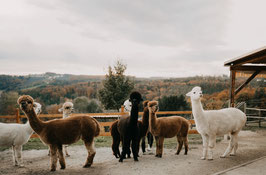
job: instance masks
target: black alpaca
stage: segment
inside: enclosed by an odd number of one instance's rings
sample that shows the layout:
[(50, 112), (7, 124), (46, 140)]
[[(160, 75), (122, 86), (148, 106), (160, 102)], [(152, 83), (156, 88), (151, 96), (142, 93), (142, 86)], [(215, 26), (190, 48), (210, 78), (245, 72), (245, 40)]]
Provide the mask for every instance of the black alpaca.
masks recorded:
[(123, 162), (123, 160), (128, 152), (130, 155), (130, 144), (133, 155), (135, 161), (138, 161), (138, 155), (140, 139), (141, 139), (140, 132), (141, 132), (139, 127), (138, 126), (138, 119), (139, 105), (142, 100), (141, 94), (138, 92), (132, 92), (130, 95), (130, 101), (132, 104), (132, 109), (129, 117), (125, 117), (120, 119), (117, 124), (118, 131), (120, 135), (122, 142), (122, 152), (120, 157), (119, 162)]

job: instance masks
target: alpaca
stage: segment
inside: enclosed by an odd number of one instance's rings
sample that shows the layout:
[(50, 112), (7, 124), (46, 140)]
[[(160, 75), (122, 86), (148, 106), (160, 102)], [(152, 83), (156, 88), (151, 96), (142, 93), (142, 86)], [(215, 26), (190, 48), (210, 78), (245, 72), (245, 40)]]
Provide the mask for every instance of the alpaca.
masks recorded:
[(158, 102), (156, 101), (151, 101), (148, 103), (149, 115), (150, 115), (149, 122), (150, 132), (155, 136), (156, 142), (156, 157), (160, 157), (161, 159), (163, 152), (163, 146), (164, 138), (171, 138), (175, 136), (177, 137), (178, 144), (178, 149), (176, 153), (178, 155), (180, 152), (184, 143), (185, 147), (185, 155), (187, 155), (188, 149), (188, 135), (189, 125), (190, 127), (189, 121), (182, 117), (178, 116), (163, 117), (157, 118), (156, 114), (155, 114), (158, 110)]
[(132, 109), (129, 117), (124, 117), (119, 120), (117, 124), (117, 128), (121, 138), (122, 142), (122, 152), (120, 157), (119, 162), (123, 162), (123, 158), (124, 159), (126, 154), (130, 153), (130, 144), (132, 150), (133, 156), (135, 161), (138, 161), (138, 159), (139, 143), (141, 138), (140, 135), (140, 128), (138, 125), (138, 119), (139, 105), (142, 100), (141, 94), (138, 92), (132, 92), (130, 95), (130, 100), (132, 104)]
[[(72, 113), (74, 109), (73, 107), (73, 103), (69, 101), (67, 102), (65, 102), (61, 108), (57, 110), (60, 112), (63, 112), (63, 118), (65, 118), (69, 117)], [(63, 145), (63, 149), (65, 150), (66, 157), (67, 157), (71, 156), (69, 155), (67, 149), (68, 145)], [(50, 156), (50, 151), (49, 149), (48, 156)]]
[[(10, 124), (4, 123), (0, 123), (0, 146), (6, 146), (10, 147), (12, 146), (13, 151), (13, 155), (14, 165), (17, 166), (23, 167), (24, 166), (22, 162), (22, 145), (23, 145), (28, 142), (28, 141), (33, 133), (33, 131), (29, 123), (29, 121), (28, 120), (26, 124), (13, 124), (15, 123)], [(41, 112), (41, 106), (39, 103), (35, 102), (34, 102), (33, 106), (34, 110), (36, 113), (36, 115), (39, 115)]]
[(221, 157), (222, 158), (226, 157), (228, 154), (235, 155), (238, 147), (238, 134), (242, 128), (245, 124), (246, 120), (246, 116), (243, 112), (238, 109), (234, 108), (229, 108), (217, 110), (203, 110), (202, 105), (200, 100), (202, 96), (202, 92), (200, 87), (196, 86), (189, 92), (186, 95), (190, 97), (192, 105), (192, 111), (195, 121), (197, 130), (201, 135), (203, 142), (203, 155), (201, 158), (202, 160), (206, 159), (208, 151), (208, 160), (213, 160), (213, 149), (216, 143), (216, 135), (224, 135), (229, 133), (231, 137), (228, 147), (224, 153)]
[(125, 112), (129, 112), (129, 114), (132, 108), (132, 104), (129, 100), (128, 98), (124, 103), (123, 105), (124, 107)]
[[(144, 154), (145, 150), (145, 137), (147, 134), (148, 129), (149, 125), (148, 123), (149, 121), (149, 112), (147, 106), (148, 101), (144, 101), (143, 104), (144, 109), (143, 116), (141, 121), (138, 121), (138, 126), (140, 129), (140, 136), (142, 139), (142, 151)], [(121, 155), (120, 154), (119, 148), (120, 140), (120, 135), (118, 131), (117, 124), (118, 124), (118, 120), (111, 125), (110, 130), (113, 142), (112, 145), (113, 154), (116, 158), (120, 158)], [(127, 154), (127, 157), (130, 158), (130, 150)], [(127, 103), (129, 104), (130, 103), (131, 105), (131, 102)]]
[(61, 169), (65, 169), (66, 166), (65, 163), (64, 155), (62, 151), (62, 144), (71, 144), (77, 142), (81, 138), (84, 142), (85, 145), (88, 152), (88, 156), (84, 166), (82, 167), (86, 168), (91, 166), (96, 152), (94, 148), (94, 137), (98, 136), (100, 132), (100, 126), (96, 119), (86, 115), (81, 115), (73, 117), (69, 117), (62, 119), (58, 119), (47, 121), (43, 121), (38, 118), (33, 108), (33, 97), (26, 95), (24, 95), (18, 98), (18, 103), (20, 107), (27, 117), (32, 128), (39, 136), (43, 143), (48, 144), (51, 151), (50, 160), (50, 170), (55, 172), (56, 168), (57, 160), (59, 157), (59, 162), (61, 166)]
[[(73, 103), (69, 101), (67, 102), (65, 102), (62, 107), (63, 108), (61, 108), (57, 111), (62, 112), (63, 112), (63, 118), (67, 118), (68, 117), (72, 114), (74, 109), (73, 107)], [(67, 149), (68, 145), (63, 145), (63, 149), (65, 150), (66, 157), (67, 157), (71, 156), (69, 155)]]

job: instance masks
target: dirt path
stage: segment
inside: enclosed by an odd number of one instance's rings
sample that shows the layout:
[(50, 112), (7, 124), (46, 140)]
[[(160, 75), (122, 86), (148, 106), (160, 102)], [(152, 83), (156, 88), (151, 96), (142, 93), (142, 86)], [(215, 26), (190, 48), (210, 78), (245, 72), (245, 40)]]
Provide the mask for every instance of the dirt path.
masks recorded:
[(59, 165), (56, 172), (49, 172), (49, 158), (47, 155), (47, 150), (36, 150), (24, 151), (23, 153), (25, 168), (18, 168), (13, 166), (11, 149), (0, 153), (0, 174), (39, 174), (37, 175), (46, 174), (75, 174), (108, 175), (126, 174), (127, 175), (139, 174), (146, 175), (169, 175), (174, 174), (187, 175), (185, 174), (194, 175), (202, 175), (211, 174), (249, 161), (266, 155), (266, 131), (253, 132), (249, 131), (241, 131), (239, 139), (239, 147), (237, 156), (222, 159), (218, 157), (225, 151), (228, 144), (227, 142), (223, 141), (217, 144), (214, 153), (214, 161), (200, 160), (202, 148), (202, 145), (189, 145), (192, 147), (186, 156), (181, 151), (181, 155), (174, 155), (176, 150), (172, 149), (165, 149), (164, 152), (163, 158), (157, 158), (152, 155), (144, 155), (140, 154), (139, 162), (134, 162), (133, 159), (126, 159), (123, 163), (119, 163), (112, 154), (111, 148), (100, 148), (96, 149), (96, 154), (94, 163), (92, 167), (86, 169), (82, 168), (86, 158), (87, 153), (86, 152), (84, 146), (73, 146), (68, 149), (71, 156), (66, 158), (66, 164), (67, 166), (65, 170), (60, 170)]

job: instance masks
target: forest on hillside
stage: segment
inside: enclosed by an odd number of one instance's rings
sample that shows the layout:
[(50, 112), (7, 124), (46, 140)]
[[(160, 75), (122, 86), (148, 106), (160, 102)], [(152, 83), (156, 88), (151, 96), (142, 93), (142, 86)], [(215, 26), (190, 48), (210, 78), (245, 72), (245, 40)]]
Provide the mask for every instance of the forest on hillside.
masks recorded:
[[(99, 90), (102, 88), (102, 80), (104, 80), (104, 76), (82, 76), (63, 74), (46, 73), (41, 75), (21, 76), (16, 76), (0, 75), (0, 115), (13, 114), (18, 106), (17, 107), (16, 101), (19, 96), (23, 94), (31, 95), (36, 101), (42, 104), (43, 108), (43, 113), (58, 113), (58, 110), (66, 100), (70, 100), (73, 102), (77, 112), (100, 112), (105, 110), (99, 100), (98, 95)], [(165, 79), (161, 78), (142, 78), (130, 77), (134, 83), (134, 89), (140, 92), (143, 96), (144, 100), (158, 100), (170, 108), (164, 107), (160, 109), (164, 110), (190, 110), (190, 106), (189, 99), (185, 97), (185, 94), (195, 86), (201, 86), (204, 95), (202, 101), (205, 109), (220, 109), (228, 106), (229, 92), (229, 77), (225, 76), (194, 76), (196, 77), (178, 78), (169, 78)], [(253, 79), (251, 83), (238, 94), (236, 98), (237, 102), (245, 101), (248, 105), (250, 107), (266, 108), (266, 88), (264, 79)], [(237, 87), (245, 81), (245, 78), (237, 78)], [(175, 103), (181, 106), (178, 108), (173, 108), (168, 105), (166, 105)]]

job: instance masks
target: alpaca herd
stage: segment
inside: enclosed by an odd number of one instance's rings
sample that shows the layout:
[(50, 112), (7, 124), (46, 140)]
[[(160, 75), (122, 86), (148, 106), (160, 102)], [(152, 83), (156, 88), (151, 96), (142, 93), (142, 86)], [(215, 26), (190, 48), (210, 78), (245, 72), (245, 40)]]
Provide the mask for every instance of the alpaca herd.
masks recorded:
[[(41, 112), (41, 105), (33, 100), (32, 96), (24, 95), (18, 98), (17, 102), (22, 110), (25, 114), (28, 120), (26, 124), (10, 124), (0, 123), (0, 146), (7, 146), (12, 147), (15, 166), (23, 167), (22, 158), (22, 145), (28, 142), (29, 138), (34, 132), (39, 135), (40, 140), (49, 147), (50, 165), (50, 170), (55, 172), (58, 159), (61, 169), (65, 169), (66, 165), (63, 150), (68, 158), (67, 145), (74, 143), (82, 139), (87, 150), (88, 155), (83, 167), (86, 168), (92, 166), (96, 152), (94, 145), (94, 138), (100, 135), (100, 126), (97, 120), (90, 116), (84, 115), (71, 116), (73, 109), (73, 103), (69, 102), (64, 103), (63, 107), (58, 111), (63, 112), (63, 118), (46, 121), (42, 121), (38, 116)], [(148, 151), (152, 145), (154, 135), (156, 142), (156, 157), (161, 158), (163, 154), (163, 148), (164, 138), (177, 137), (177, 154), (178, 156), (184, 144), (185, 150), (184, 154), (187, 155), (188, 151), (188, 134), (190, 126), (190, 122), (183, 117), (177, 116), (157, 117), (156, 113), (159, 109), (158, 101), (143, 101), (142, 96), (139, 92), (135, 91), (130, 94), (130, 98), (124, 104), (125, 108), (129, 115), (125, 116), (114, 122), (110, 128), (110, 132), (113, 140), (111, 148), (115, 157), (121, 162), (126, 158), (130, 158), (130, 154), (133, 154), (134, 161), (139, 161), (139, 156), (140, 142), (142, 139), (142, 152), (145, 153), (145, 138), (148, 137)], [(238, 135), (247, 120), (246, 115), (241, 111), (235, 108), (229, 108), (218, 110), (203, 110), (201, 102), (202, 92), (200, 87), (194, 87), (191, 91), (186, 94), (191, 100), (192, 111), (195, 121), (197, 131), (201, 134), (203, 143), (202, 160), (206, 159), (213, 160), (213, 152), (216, 142), (216, 136), (230, 134), (230, 141), (228, 146), (221, 158), (231, 155), (235, 155), (238, 148)], [(143, 106), (142, 120), (138, 120), (141, 103)], [(122, 153), (119, 149), (121, 141)]]

